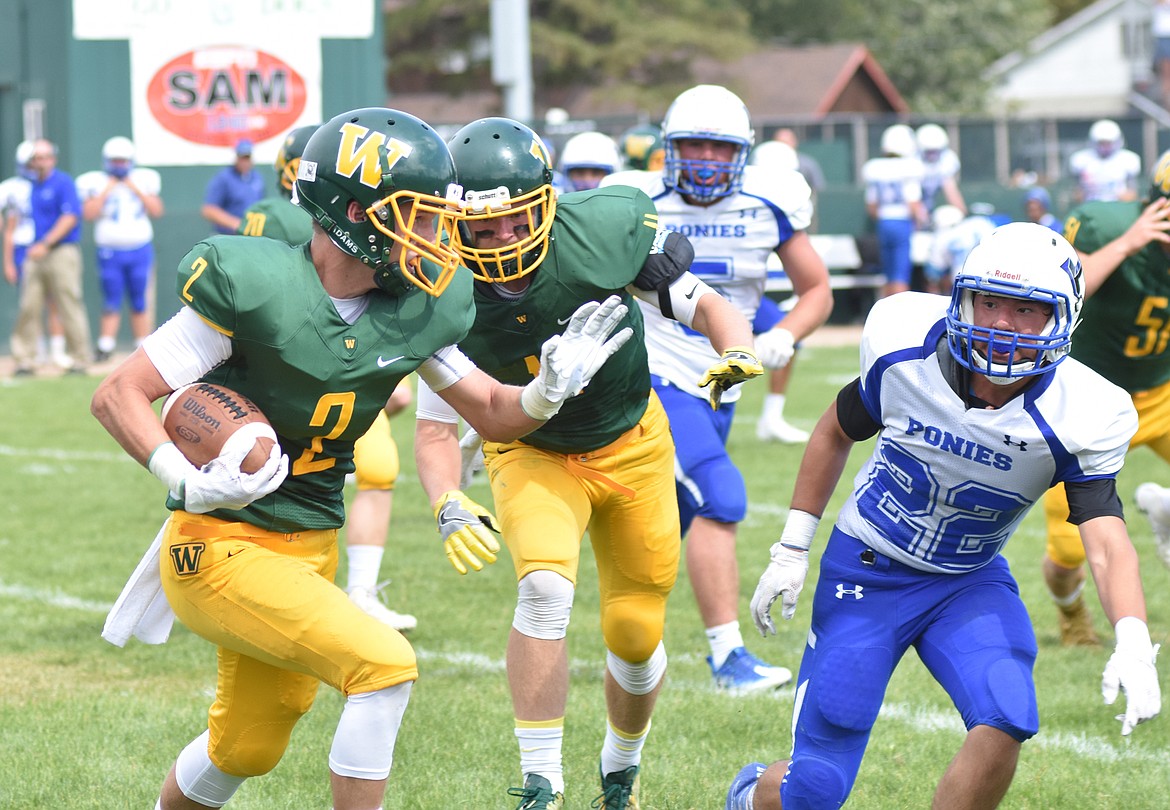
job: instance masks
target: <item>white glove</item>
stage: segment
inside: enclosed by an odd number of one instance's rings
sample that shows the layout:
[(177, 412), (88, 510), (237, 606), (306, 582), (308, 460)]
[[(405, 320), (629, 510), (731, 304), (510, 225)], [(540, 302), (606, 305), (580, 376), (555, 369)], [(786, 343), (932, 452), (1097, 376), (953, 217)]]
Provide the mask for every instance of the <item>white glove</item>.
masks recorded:
[(1128, 736), (1136, 726), (1156, 716), (1160, 712), (1161, 704), (1160, 688), (1154, 660), (1161, 645), (1152, 645), (1146, 623), (1132, 615), (1119, 620), (1115, 626), (1116, 642), (1115, 650), (1106, 665), (1102, 679), (1102, 695), (1107, 706), (1113, 704), (1121, 690), (1125, 693), (1126, 712), (1116, 718), (1122, 722), (1121, 735)]
[(808, 571), (808, 549), (819, 525), (819, 517), (800, 510), (791, 510), (780, 540), (772, 546), (770, 562), (760, 578), (750, 604), (750, 610), (755, 624), (762, 637), (777, 632), (770, 613), (773, 602), (782, 595), (782, 615), (785, 620), (791, 620)]
[(634, 333), (627, 327), (611, 337), (612, 332), (626, 315), (629, 310), (617, 295), (612, 295), (602, 303), (591, 301), (580, 306), (571, 317), (564, 333), (550, 337), (542, 347), (539, 370), (535, 379), (524, 388), (521, 398), (521, 405), (525, 413), (531, 418), (543, 421), (551, 419), (568, 399), (580, 393), (608, 358), (618, 351)]
[(757, 357), (763, 366), (770, 369), (777, 369), (782, 368), (790, 362), (795, 352), (795, 339), (792, 333), (782, 327), (776, 327), (754, 337), (754, 345)]
[(459, 442), (461, 454), (461, 468), (459, 489), (464, 490), (469, 487), (476, 472), (484, 469), (485, 463), (483, 452), (483, 439), (475, 430), (469, 426)]
[[(274, 443), (268, 459), (256, 473), (246, 474), (239, 466), (251, 450), (257, 436), (251, 425), (246, 425), (229, 438), (219, 455), (199, 469), (189, 462), (173, 443), (168, 442), (155, 449), (148, 463), (149, 470), (167, 485), (173, 497), (182, 501), (185, 511), (201, 514), (220, 509), (240, 509), (276, 490), (287, 476), (288, 460), (282, 453), (278, 443)], [(267, 428), (256, 423), (256, 428)]]

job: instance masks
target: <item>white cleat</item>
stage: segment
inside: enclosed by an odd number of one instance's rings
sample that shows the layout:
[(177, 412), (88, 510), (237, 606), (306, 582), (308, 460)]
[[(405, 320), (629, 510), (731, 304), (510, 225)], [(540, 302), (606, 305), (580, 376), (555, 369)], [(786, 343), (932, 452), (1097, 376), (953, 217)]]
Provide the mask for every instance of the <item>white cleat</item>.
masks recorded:
[(1135, 501), (1138, 509), (1147, 516), (1154, 534), (1157, 554), (1165, 566), (1170, 567), (1170, 489), (1149, 482), (1138, 485), (1135, 494)]
[(771, 419), (761, 416), (757, 423), (756, 436), (761, 441), (774, 441), (786, 444), (804, 444), (809, 440), (810, 434), (786, 422), (783, 418)]
[(354, 588), (348, 594), (351, 601), (362, 610), (374, 618), (400, 632), (404, 633), (417, 628), (417, 620), (415, 616), (408, 614), (402, 614), (388, 608), (382, 603), (374, 592), (365, 588)]

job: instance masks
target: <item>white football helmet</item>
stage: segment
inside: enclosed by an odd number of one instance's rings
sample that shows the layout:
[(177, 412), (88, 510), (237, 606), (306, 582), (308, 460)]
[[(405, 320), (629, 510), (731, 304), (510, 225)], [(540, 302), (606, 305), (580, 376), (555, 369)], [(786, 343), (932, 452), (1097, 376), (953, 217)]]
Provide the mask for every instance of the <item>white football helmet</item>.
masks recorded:
[(883, 154), (901, 157), (913, 157), (917, 151), (917, 145), (914, 130), (904, 124), (896, 124), (888, 127), (883, 131), (880, 143), (880, 148)]
[(1123, 135), (1119, 125), (1115, 121), (1108, 119), (1100, 119), (1092, 124), (1089, 131), (1089, 140), (1101, 157), (1108, 157), (1123, 147)]
[(35, 176), (35, 172), (32, 172), (29, 166), (35, 152), (35, 145), (33, 141), (26, 140), (19, 143), (15, 151), (15, 158), (16, 170), (19, 175), (26, 177)]
[(117, 177), (125, 177), (134, 166), (135, 148), (131, 140), (122, 136), (116, 136), (107, 140), (102, 147), (102, 155), (104, 168), (107, 173)]
[(797, 153), (789, 144), (773, 140), (761, 144), (752, 151), (749, 160), (749, 164), (763, 166), (776, 170), (789, 170), (794, 171), (798, 170), (799, 164)]
[(949, 147), (949, 137), (945, 129), (937, 124), (930, 123), (920, 126), (916, 131), (916, 140), (918, 149), (922, 156), (929, 161), (937, 160), (939, 155)]
[[(1009, 384), (1022, 378), (1050, 372), (1070, 352), (1072, 334), (1079, 322), (1084, 298), (1084, 279), (1078, 254), (1060, 234), (1044, 226), (1029, 222), (1015, 222), (998, 227), (982, 239), (971, 251), (954, 281), (951, 301), (946, 318), (949, 348), (958, 363), (972, 372), (984, 375), (995, 384)], [(1037, 336), (979, 326), (974, 323), (975, 294), (1003, 296), (1027, 300), (1052, 307), (1048, 322)], [(989, 345), (1002, 352), (1037, 349), (1035, 359), (1021, 359), (1009, 365), (991, 363)]]
[[(665, 144), (664, 180), (667, 187), (701, 202), (710, 202), (737, 193), (742, 186), (743, 169), (754, 141), (754, 133), (747, 108), (738, 96), (724, 87), (715, 85), (699, 85), (682, 92), (672, 103), (665, 116), (662, 127)], [(727, 142), (738, 146), (731, 161), (685, 160), (679, 155), (678, 140), (699, 139)]]
[(959, 224), (965, 219), (965, 215), (962, 210), (955, 206), (947, 204), (943, 204), (935, 208), (931, 215), (932, 223), (936, 232), (940, 232), (953, 227)]
[(619, 170), (623, 164), (616, 143), (610, 136), (600, 132), (590, 131), (576, 134), (566, 142), (562, 150), (559, 167), (572, 189), (578, 191), (597, 187), (597, 182), (584, 182), (575, 180), (569, 175), (573, 169), (598, 169), (610, 174)]

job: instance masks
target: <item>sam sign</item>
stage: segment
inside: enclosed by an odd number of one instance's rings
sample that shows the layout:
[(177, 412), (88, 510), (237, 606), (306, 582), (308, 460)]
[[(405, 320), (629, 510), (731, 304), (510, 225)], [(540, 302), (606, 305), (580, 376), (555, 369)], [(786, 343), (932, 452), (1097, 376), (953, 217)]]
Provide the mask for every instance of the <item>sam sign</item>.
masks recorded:
[(206, 46), (181, 54), (164, 65), (149, 81), (147, 94), (150, 111), (163, 128), (190, 142), (212, 146), (232, 146), (243, 137), (259, 142), (285, 133), (298, 119), (307, 103), (305, 78), (279, 57), (249, 46)]

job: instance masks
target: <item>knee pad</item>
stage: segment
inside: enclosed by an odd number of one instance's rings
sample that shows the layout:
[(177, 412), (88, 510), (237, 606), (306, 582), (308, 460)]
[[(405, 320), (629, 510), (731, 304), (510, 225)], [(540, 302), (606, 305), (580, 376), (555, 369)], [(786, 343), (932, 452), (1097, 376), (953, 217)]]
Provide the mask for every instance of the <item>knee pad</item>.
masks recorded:
[(1019, 742), (1027, 741), (1038, 732), (1039, 724), (1038, 711), (1031, 671), (1024, 662), (1009, 658), (1004, 658), (997, 661), (986, 670), (986, 688), (995, 706), (988, 717), (974, 718), (974, 722), (968, 722), (968, 728), (978, 725), (986, 725), (998, 729)]
[(607, 650), (607, 669), (621, 688), (629, 694), (641, 696), (650, 693), (661, 681), (667, 666), (667, 656), (662, 642), (660, 641), (653, 654), (645, 661), (636, 664), (628, 662)]
[(527, 637), (546, 640), (558, 640), (566, 637), (575, 589), (569, 580), (557, 573), (545, 570), (536, 570), (524, 576), (518, 586), (518, 600), (514, 615), (513, 628)]
[(788, 770), (781, 784), (780, 794), (782, 806), (787, 810), (822, 810), (826, 808), (840, 808), (847, 798), (852, 786), (844, 771), (834, 762), (816, 757), (806, 755), (789, 762)]
[(212, 807), (222, 807), (234, 794), (247, 777), (229, 775), (221, 770), (211, 761), (208, 751), (210, 732), (206, 729), (202, 734), (185, 747), (176, 760), (175, 767), (176, 782), (182, 794), (192, 801)]
[(340, 776), (375, 781), (388, 778), (391, 769), (395, 742), (414, 682), (407, 682), (372, 692), (352, 695), (348, 697), (336, 730), (329, 756), (329, 770)]

